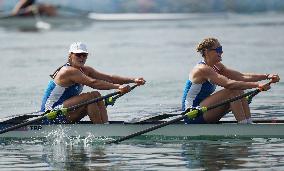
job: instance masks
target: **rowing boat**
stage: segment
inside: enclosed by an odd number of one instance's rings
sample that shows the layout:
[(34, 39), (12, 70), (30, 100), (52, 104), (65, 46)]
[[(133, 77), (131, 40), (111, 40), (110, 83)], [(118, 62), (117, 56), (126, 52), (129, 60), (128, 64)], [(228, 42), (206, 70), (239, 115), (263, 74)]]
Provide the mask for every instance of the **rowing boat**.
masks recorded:
[[(248, 137), (252, 138), (259, 137), (266, 138), (273, 137), (278, 138), (284, 137), (284, 121), (260, 120), (255, 122), (255, 124), (238, 124), (234, 122), (224, 121), (217, 124), (196, 124), (188, 125), (181, 122), (175, 123), (159, 129), (146, 133), (145, 135), (169, 137), (188, 137), (213, 136), (236, 137)], [(43, 138), (56, 133), (64, 134), (65, 136), (72, 137), (86, 137), (90, 136), (95, 137), (119, 137), (126, 136), (135, 132), (137, 132), (161, 123), (162, 121), (158, 121), (143, 123), (129, 123), (121, 121), (112, 121), (107, 124), (93, 124), (89, 121), (81, 121), (75, 124), (59, 124), (45, 125), (38, 123), (26, 126), (16, 130), (5, 133), (0, 135), (0, 137), (19, 138)], [(0, 128), (1, 130), (8, 127), (15, 125), (11, 123), (1, 123)]]
[(55, 29), (77, 29), (85, 27), (91, 24), (92, 20), (84, 16), (71, 16), (73, 17), (65, 16), (61, 16), (51, 17), (43, 16), (39, 18), (39, 16), (28, 16), (24, 17), (16, 16), (0, 16), (0, 27), (7, 29), (28, 31), (39, 30), (49, 30), (50, 28)]
[[(253, 97), (262, 91), (259, 88), (208, 107), (194, 108), (189, 108), (181, 113), (175, 118), (168, 121), (160, 120), (161, 118), (166, 119), (158, 116), (159, 120), (152, 120), (155, 116), (141, 121), (132, 123), (121, 121), (111, 121), (107, 124), (93, 124), (89, 121), (80, 121), (75, 124), (43, 124), (41, 120), (54, 118), (60, 114), (64, 115), (67, 113), (85, 105), (98, 102), (111, 97), (115, 99), (125, 95), (118, 91), (108, 94), (104, 96), (89, 100), (73, 106), (52, 111), (48, 111), (42, 114), (37, 115), (29, 115), (25, 114), (10, 118), (2, 119), (0, 123), (0, 137), (19, 138), (44, 138), (53, 135), (68, 137), (122, 137), (106, 142), (109, 144), (122, 142), (122, 141), (141, 136), (156, 136), (165, 138), (168, 137), (172, 138), (175, 137), (179, 138), (182, 137), (202, 137), (207, 136), (228, 137), (271, 138), (269, 137), (278, 138), (284, 138), (284, 121), (280, 120), (255, 120), (253, 124), (239, 124), (235, 122), (225, 121), (221, 121), (216, 124), (184, 124), (183, 119), (188, 118), (193, 119), (201, 112), (205, 112), (226, 104), (248, 96)], [(130, 90), (132, 90), (139, 85), (133, 85)], [(266, 84), (272, 84), (270, 82)]]

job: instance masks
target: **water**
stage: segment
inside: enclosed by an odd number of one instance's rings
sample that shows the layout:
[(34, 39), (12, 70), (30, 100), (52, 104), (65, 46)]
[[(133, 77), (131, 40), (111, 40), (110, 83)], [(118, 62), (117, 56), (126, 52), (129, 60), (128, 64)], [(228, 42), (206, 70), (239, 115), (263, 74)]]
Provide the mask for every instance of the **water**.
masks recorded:
[[(175, 110), (179, 108), (184, 84), (189, 71), (201, 58), (195, 51), (196, 44), (207, 36), (218, 37), (224, 49), (223, 63), (230, 67), (243, 72), (276, 73), (283, 77), (284, 73), (283, 68), (284, 14), (270, 13), (266, 14), (242, 15), (238, 14), (220, 14), (194, 18), (190, 20), (168, 21), (126, 22), (94, 22), (80, 29), (72, 30), (72, 24), (68, 30), (57, 29), (39, 32), (23, 32), (0, 29), (1, 70), (0, 103), (1, 118), (9, 115), (34, 111), (39, 109), (42, 94), (49, 79), (48, 75), (67, 60), (67, 53), (69, 44), (75, 41), (82, 41), (87, 44), (90, 52), (87, 64), (103, 72), (127, 76), (142, 76), (146, 79), (147, 84), (136, 89), (119, 99), (114, 106), (109, 108), (109, 115), (111, 120), (128, 120)], [(283, 170), (284, 144), (283, 139), (215, 139), (187, 140), (179, 142), (164, 142), (159, 140), (126, 142), (118, 145), (105, 145), (87, 140), (70, 140), (63, 138), (46, 140), (0, 140), (0, 170), (165, 170), (265, 170), (270, 168), (274, 170)], [(254, 118), (284, 119), (284, 84), (281, 82), (272, 86), (271, 90), (261, 93), (254, 98), (251, 106)], [(233, 116), (229, 113), (224, 120), (234, 120)], [(113, 91), (101, 91), (102, 95)], [(85, 87), (85, 91), (92, 90)]]

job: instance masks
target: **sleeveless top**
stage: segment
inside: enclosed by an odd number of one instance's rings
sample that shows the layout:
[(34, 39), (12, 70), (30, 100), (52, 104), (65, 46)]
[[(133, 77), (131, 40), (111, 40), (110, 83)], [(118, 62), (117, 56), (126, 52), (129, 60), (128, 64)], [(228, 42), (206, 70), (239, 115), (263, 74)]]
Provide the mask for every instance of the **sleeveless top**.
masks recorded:
[[(191, 80), (187, 80), (185, 86), (183, 95), (182, 100), (182, 110), (185, 110), (190, 107), (195, 107), (199, 106), (200, 103), (214, 92), (216, 88), (216, 85), (207, 80), (204, 83), (200, 84), (193, 83)], [(214, 64), (213, 69), (217, 72), (219, 72), (219, 70)], [(207, 64), (203, 61), (202, 61), (197, 64)]]
[[(79, 95), (82, 91), (83, 89), (83, 85), (78, 83), (76, 83), (68, 87), (63, 87), (55, 83), (54, 79), (50, 80), (46, 89), (42, 100), (41, 111), (45, 111), (50, 110), (57, 108), (61, 108), (64, 101), (74, 96), (75, 96)], [(63, 67), (70, 66), (70, 64), (68, 63), (62, 66)], [(56, 70), (59, 71), (59, 70), (60, 69)]]

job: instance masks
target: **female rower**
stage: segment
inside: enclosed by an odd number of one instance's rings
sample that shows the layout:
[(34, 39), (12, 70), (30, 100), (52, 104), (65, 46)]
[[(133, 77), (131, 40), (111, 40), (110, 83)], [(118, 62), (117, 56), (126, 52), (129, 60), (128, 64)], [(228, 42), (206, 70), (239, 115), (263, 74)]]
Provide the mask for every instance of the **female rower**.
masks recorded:
[[(60, 67), (51, 75), (51, 79), (46, 90), (42, 100), (41, 111), (46, 111), (55, 109), (59, 109), (63, 107), (67, 108), (88, 100), (96, 98), (101, 97), (101, 95), (98, 91), (94, 91), (85, 93), (81, 93), (84, 85), (96, 89), (103, 90), (116, 89), (124, 94), (130, 90), (130, 86), (126, 86), (122, 84), (135, 83), (139, 85), (143, 85), (146, 81), (142, 78), (132, 78), (122, 77), (114, 75), (110, 75), (102, 73), (89, 66), (84, 65), (88, 56), (88, 52), (85, 44), (80, 42), (76, 42), (70, 45), (68, 61), (67, 63)], [(59, 116), (53, 121), (44, 120), (45, 122), (52, 123), (73, 123), (80, 120), (87, 115), (93, 123), (104, 123), (108, 122), (108, 118), (107, 111), (105, 105), (103, 101), (97, 103), (93, 103), (79, 108), (63, 116)]]
[[(221, 63), (222, 59), (222, 47), (216, 38), (207, 38), (197, 45), (197, 52), (200, 52), (203, 58), (192, 70), (189, 75), (189, 78), (186, 83), (182, 101), (182, 109), (185, 110), (190, 107), (206, 106), (207, 107), (216, 104), (221, 101), (243, 94), (245, 89), (260, 88), (265, 91), (270, 89), (270, 84), (259, 83), (262, 80), (271, 80), (277, 83), (280, 79), (277, 74), (265, 74), (243, 73), (234, 70), (227, 67)], [(193, 119), (185, 119), (185, 123), (217, 123), (224, 115), (230, 111), (233, 113), (238, 123), (252, 123), (251, 115), (248, 103), (245, 97), (240, 100), (238, 100), (206, 112)], [(217, 84), (225, 89), (223, 89), (212, 94), (215, 90)]]

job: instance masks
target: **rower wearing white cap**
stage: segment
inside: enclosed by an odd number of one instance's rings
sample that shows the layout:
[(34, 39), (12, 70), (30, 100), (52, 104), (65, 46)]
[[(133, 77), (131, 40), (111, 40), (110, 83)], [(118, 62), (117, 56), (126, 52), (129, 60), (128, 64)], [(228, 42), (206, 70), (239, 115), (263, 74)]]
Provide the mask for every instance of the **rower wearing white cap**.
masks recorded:
[[(95, 98), (101, 97), (101, 94), (97, 91), (82, 93), (83, 87), (85, 85), (92, 88), (102, 90), (117, 89), (124, 93), (129, 91), (130, 87), (122, 84), (135, 83), (141, 85), (145, 83), (145, 80), (142, 78), (130, 78), (113, 75), (109, 75), (98, 71), (91, 67), (85, 65), (88, 55), (88, 51), (86, 45), (80, 42), (76, 42), (70, 45), (68, 62), (59, 68), (51, 75), (51, 79), (45, 92), (42, 102), (41, 111), (45, 111), (65, 107), (65, 108), (70, 107), (85, 101)], [(70, 112), (65, 116), (59, 115), (52, 123), (73, 123), (80, 120), (87, 115), (93, 123), (104, 123), (108, 122), (108, 117), (106, 109), (104, 102), (100, 101), (102, 102), (94, 103), (82, 107)], [(45, 122), (50, 122), (52, 121), (45, 120)]]

